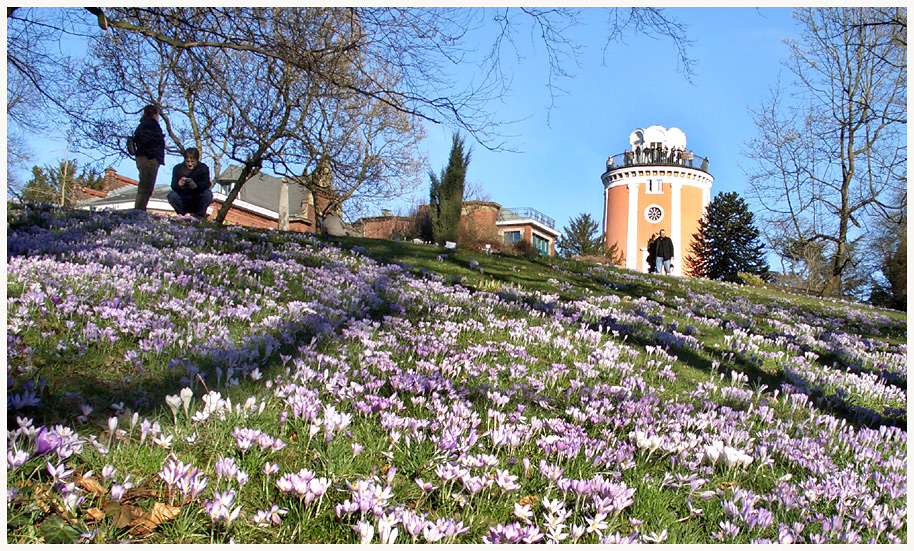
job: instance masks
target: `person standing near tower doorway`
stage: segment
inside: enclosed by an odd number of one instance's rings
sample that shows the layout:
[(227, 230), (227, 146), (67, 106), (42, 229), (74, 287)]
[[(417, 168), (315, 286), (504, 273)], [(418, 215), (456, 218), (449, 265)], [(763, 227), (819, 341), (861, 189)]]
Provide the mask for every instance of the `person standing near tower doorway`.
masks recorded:
[(654, 245), (655, 249), (656, 263), (656, 269), (657, 273), (664, 273), (668, 276), (672, 270), (672, 261), (674, 257), (674, 246), (672, 241), (665, 233), (665, 229), (660, 229), (658, 237)]

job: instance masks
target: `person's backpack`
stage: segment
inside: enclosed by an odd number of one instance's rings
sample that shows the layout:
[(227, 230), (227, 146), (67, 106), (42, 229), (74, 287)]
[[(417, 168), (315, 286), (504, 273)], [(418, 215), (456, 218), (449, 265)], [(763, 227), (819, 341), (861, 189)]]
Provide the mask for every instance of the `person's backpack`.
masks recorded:
[(126, 139), (126, 147), (127, 151), (130, 156), (135, 157), (137, 152), (136, 142), (133, 136), (128, 136)]

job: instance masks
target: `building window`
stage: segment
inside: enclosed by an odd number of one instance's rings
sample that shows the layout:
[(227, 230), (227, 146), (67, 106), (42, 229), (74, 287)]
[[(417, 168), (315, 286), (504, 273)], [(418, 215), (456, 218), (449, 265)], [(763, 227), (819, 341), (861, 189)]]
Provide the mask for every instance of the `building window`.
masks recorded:
[(664, 212), (662, 208), (658, 205), (649, 205), (645, 210), (644, 215), (647, 221), (654, 224), (658, 223), (662, 221), (664, 217)]
[(230, 192), (232, 187), (230, 183), (224, 183), (220, 182), (219, 184), (218, 182), (218, 192), (219, 192), (227, 196)]
[(513, 244), (518, 243), (521, 239), (521, 232), (519, 231), (504, 232), (504, 242), (507, 244)]
[(549, 256), (549, 241), (539, 235), (533, 234), (533, 246), (541, 255), (545, 256)]
[(663, 183), (662, 179), (656, 178), (648, 179), (646, 189), (646, 193), (653, 194), (658, 194), (663, 193)]

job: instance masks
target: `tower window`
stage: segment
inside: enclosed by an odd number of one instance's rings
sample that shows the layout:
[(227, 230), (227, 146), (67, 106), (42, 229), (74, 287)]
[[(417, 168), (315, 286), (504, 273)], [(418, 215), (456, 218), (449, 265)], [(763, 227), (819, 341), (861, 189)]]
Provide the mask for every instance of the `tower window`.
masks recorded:
[(658, 223), (662, 221), (664, 217), (664, 212), (662, 208), (658, 205), (649, 205), (645, 210), (644, 215), (647, 221), (654, 224)]
[(657, 178), (647, 179), (646, 193), (657, 193), (655, 194), (663, 193), (663, 183), (662, 179)]

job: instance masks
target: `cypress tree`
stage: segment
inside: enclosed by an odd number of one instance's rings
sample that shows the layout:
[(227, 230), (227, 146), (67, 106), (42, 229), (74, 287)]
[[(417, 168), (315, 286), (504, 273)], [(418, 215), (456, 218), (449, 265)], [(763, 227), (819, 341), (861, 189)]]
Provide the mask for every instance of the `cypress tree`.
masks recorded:
[(693, 237), (688, 258), (693, 276), (732, 282), (740, 281), (738, 274), (742, 272), (768, 279), (770, 275), (763, 245), (759, 240), (760, 232), (755, 226), (753, 213), (749, 209), (747, 204), (735, 191), (717, 195), (710, 203), (706, 213), (700, 222), (699, 230)]
[(433, 239), (438, 245), (442, 245), (447, 241), (457, 242), (467, 168), (470, 160), (471, 152), (465, 150), (465, 140), (458, 134), (454, 135), (448, 164), (442, 171), (440, 177), (430, 172), (430, 210)]

